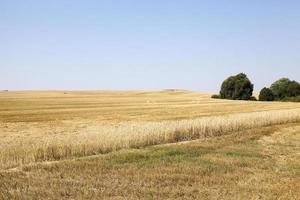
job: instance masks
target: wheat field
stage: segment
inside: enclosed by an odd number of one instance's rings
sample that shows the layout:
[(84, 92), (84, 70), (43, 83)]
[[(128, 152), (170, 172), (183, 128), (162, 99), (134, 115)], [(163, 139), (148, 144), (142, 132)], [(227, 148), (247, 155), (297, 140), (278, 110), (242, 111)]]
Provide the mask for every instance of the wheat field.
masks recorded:
[(243, 101), (211, 99), (209, 93), (204, 93), (176, 90), (155, 91), (52, 91), (0, 92), (0, 199), (177, 199), (298, 199), (300, 195), (298, 188), (300, 183), (299, 158), (300, 142), (300, 103)]
[(232, 101), (211, 99), (209, 94), (185, 91), (167, 90), (163, 91), (141, 91), (119, 92), (100, 91), (84, 92), (4, 92), (0, 93), (0, 135), (1, 139), (0, 146), (0, 167), (4, 169), (16, 167), (35, 162), (51, 161), (102, 154), (122, 149), (137, 148), (153, 145), (198, 139), (203, 137), (220, 135), (232, 132), (279, 124), (291, 123), (300, 121), (300, 105), (296, 103), (268, 103), (249, 101)]

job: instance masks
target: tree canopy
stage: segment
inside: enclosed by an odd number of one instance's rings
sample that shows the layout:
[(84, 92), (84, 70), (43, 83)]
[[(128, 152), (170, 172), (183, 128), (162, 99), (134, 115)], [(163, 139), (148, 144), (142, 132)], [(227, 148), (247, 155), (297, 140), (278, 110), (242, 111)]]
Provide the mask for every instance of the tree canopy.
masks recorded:
[(274, 99), (274, 95), (271, 89), (270, 88), (266, 88), (266, 87), (264, 88), (260, 91), (259, 98), (260, 101), (273, 101)]
[(291, 81), (290, 79), (286, 78), (281, 78), (272, 84), (270, 89), (271, 89), (273, 93), (276, 100), (281, 100), (285, 98), (291, 97), (295, 97), (300, 95), (300, 84), (296, 81)]
[(250, 80), (248, 78), (246, 74), (242, 73), (239, 74), (235, 76), (231, 76), (225, 80), (222, 84), (220, 92), (220, 98), (226, 99), (239, 100), (250, 100), (251, 97), (253, 92), (253, 87), (254, 87)]

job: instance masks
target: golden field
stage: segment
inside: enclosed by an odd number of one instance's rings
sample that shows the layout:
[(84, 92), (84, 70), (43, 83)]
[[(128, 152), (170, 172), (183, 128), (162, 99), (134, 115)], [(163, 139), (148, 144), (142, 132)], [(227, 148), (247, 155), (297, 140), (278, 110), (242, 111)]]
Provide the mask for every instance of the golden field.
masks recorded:
[[(163, 91), (96, 91), (0, 92), (0, 198), (17, 199), (21, 197), (25, 199), (81, 199), (122, 199), (126, 197), (130, 199), (197, 199), (201, 197), (205, 199), (256, 199), (260, 198), (273, 199), (278, 196), (284, 199), (298, 199), (299, 192), (290, 186), (299, 186), (299, 142), (300, 103), (241, 101), (210, 99), (211, 94), (177, 90), (165, 90)], [(286, 189), (290, 193), (283, 193)], [(259, 182), (265, 182), (263, 186)]]

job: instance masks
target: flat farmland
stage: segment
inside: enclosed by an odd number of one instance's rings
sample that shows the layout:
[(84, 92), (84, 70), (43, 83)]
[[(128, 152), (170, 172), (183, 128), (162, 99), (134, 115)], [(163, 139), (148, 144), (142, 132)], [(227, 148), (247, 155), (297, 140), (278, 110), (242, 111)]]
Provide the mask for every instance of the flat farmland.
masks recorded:
[[(297, 191), (292, 189), (288, 195), (283, 190), (298, 182), (299, 166), (298, 162), (300, 109), (300, 103), (276, 102), (238, 101), (211, 99), (211, 93), (205, 93), (177, 90), (157, 91), (46, 91), (0, 92), (0, 197), (32, 199), (34, 197), (60, 199), (81, 199), (101, 197), (107, 199), (122, 199), (126, 193), (129, 199), (169, 199), (193, 199), (199, 197), (221, 199), (230, 199), (232, 192), (243, 191), (235, 198), (244, 198), (248, 197), (259, 198), (255, 194), (259, 191), (265, 197), (271, 199), (278, 197), (294, 198), (298, 196)], [(275, 182), (285, 177), (286, 183), (279, 186)], [(260, 188), (258, 183), (266, 180), (266, 188)], [(47, 193), (47, 185), (53, 186)], [(241, 177), (245, 175), (250, 182)], [(233, 187), (238, 182), (240, 187)], [(281, 157), (275, 156), (281, 152)], [(271, 163), (277, 163), (273, 167)], [(279, 170), (281, 174), (275, 174)], [(111, 182), (111, 176), (115, 182)]]
[(124, 121), (149, 121), (172, 120), (192, 118), (207, 116), (249, 112), (299, 108), (299, 104), (289, 103), (277, 103), (279, 102), (266, 103), (250, 101), (238, 101), (218, 100), (210, 98), (211, 93), (201, 93), (186, 91), (167, 90), (163, 91), (131, 91), (119, 92), (115, 91), (67, 92), (56, 91), (50, 92), (4, 92), (0, 93), (0, 118), (1, 122), (47, 122), (51, 121), (91, 119), (96, 122), (106, 123), (116, 123)]
[(238, 131), (243, 129), (281, 123), (290, 120), (298, 119), (300, 104), (294, 103), (282, 103), (274, 102), (270, 103), (250, 101), (235, 101), (211, 99), (211, 94), (174, 90), (166, 90), (162, 91), (91, 91), (73, 92), (69, 91), (37, 92), (0, 92), (0, 153), (1, 167), (16, 167), (20, 165), (38, 161), (59, 160), (71, 157), (78, 157), (109, 152), (125, 148), (149, 146), (150, 145), (194, 139), (208, 135), (221, 134), (225, 132)]

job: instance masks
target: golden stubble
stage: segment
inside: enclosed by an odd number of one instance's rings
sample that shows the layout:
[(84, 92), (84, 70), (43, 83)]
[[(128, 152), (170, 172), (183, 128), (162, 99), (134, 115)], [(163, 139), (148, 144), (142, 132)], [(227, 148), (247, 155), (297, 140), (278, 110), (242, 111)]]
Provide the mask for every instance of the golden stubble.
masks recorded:
[(122, 149), (137, 148), (158, 144), (171, 143), (225, 134), (232, 132), (278, 124), (291, 123), (300, 121), (300, 105), (296, 103), (272, 103), (239, 101), (217, 100), (209, 98), (210, 94), (206, 94), (184, 91), (140, 91), (118, 92), (57, 92), (28, 92), (0, 93), (0, 100), (1, 107), (0, 116), (0, 134), (1, 138), (0, 151), (1, 168), (15, 167), (34, 162), (59, 160), (105, 153)]

